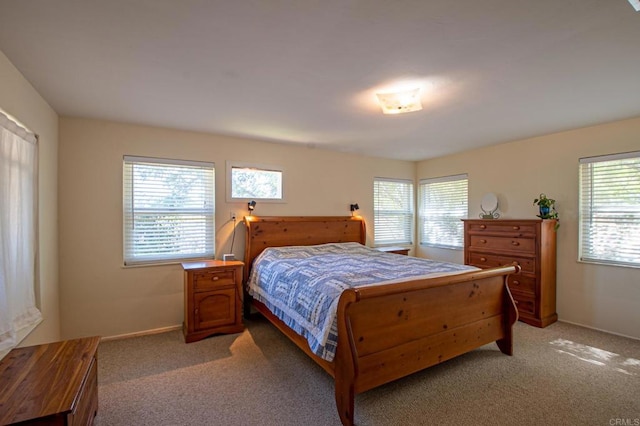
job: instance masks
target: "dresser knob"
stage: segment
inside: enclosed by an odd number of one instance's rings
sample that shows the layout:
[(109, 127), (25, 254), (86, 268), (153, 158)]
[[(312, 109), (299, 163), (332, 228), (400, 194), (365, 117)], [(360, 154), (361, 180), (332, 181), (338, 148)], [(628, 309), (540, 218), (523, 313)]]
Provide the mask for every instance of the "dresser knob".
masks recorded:
[(220, 278), (217, 276), (216, 276), (212, 277), (213, 282), (214, 281), (216, 281)]
[(483, 257), (482, 258), (481, 256), (480, 261), (485, 262), (486, 262), (487, 259)]
[(487, 241), (483, 239), (479, 241), (480, 243), (485, 244), (486, 242)]
[(520, 244), (520, 243), (516, 241), (512, 241), (512, 245), (515, 246), (519, 246)]
[(513, 230), (519, 230), (520, 228), (520, 226), (513, 226)]
[(511, 284), (515, 285), (519, 285), (520, 283), (519, 281), (515, 280), (511, 282), (513, 283)]
[(480, 225), (480, 229), (486, 229), (486, 225)]

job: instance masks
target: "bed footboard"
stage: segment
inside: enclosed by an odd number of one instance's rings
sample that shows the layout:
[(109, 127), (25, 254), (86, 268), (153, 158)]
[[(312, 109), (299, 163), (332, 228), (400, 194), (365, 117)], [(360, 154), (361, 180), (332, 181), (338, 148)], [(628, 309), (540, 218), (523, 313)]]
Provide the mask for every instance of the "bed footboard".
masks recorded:
[(504, 354), (513, 355), (512, 328), (518, 317), (517, 310), (506, 283), (506, 275), (519, 271), (517, 265), (391, 285), (373, 286), (347, 290), (341, 296), (338, 308), (338, 343), (335, 364), (335, 394), (338, 411), (343, 424), (352, 426), (354, 419), (354, 398), (357, 394), (447, 360), (494, 341)]

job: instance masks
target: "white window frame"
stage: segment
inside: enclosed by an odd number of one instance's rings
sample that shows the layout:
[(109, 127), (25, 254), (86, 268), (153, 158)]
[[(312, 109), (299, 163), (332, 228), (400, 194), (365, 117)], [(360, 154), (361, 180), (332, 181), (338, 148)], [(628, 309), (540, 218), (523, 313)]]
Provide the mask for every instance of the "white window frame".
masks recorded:
[[(378, 247), (396, 245), (413, 245), (414, 237), (415, 211), (414, 192), (414, 182), (411, 180), (375, 177), (374, 182), (374, 246)], [(408, 199), (403, 199), (401, 203), (405, 205), (393, 210), (388, 210), (380, 208), (378, 199), (379, 195), (378, 185), (381, 183), (389, 183), (409, 186)], [(396, 219), (404, 216), (405, 226), (389, 226), (389, 222), (384, 225), (390, 229), (383, 229), (383, 225), (379, 222), (391, 219)], [(394, 239), (389, 236), (390, 231), (394, 231), (400, 238)]]
[[(215, 167), (214, 163), (206, 162), (134, 156), (124, 156), (123, 161), (123, 262), (125, 266), (136, 266), (175, 263), (187, 260), (206, 259), (213, 259), (215, 255)], [(193, 205), (181, 207), (171, 206), (137, 207), (134, 199), (135, 189), (132, 175), (134, 167), (144, 165), (166, 166), (168, 168), (177, 168), (194, 169), (200, 171), (204, 179), (199, 190), (203, 192), (204, 205), (200, 206)], [(136, 215), (147, 213), (164, 214), (170, 216), (177, 216), (183, 219), (195, 218), (196, 221), (183, 228), (184, 236), (169, 241), (180, 245), (179, 250), (172, 252), (142, 254), (140, 246), (136, 251), (133, 231), (137, 222)], [(189, 243), (194, 239), (197, 245)], [(185, 221), (177, 221), (184, 225)], [(204, 227), (203, 231), (196, 229)], [(200, 235), (204, 232), (204, 238)]]
[[(420, 179), (418, 193), (418, 224), (420, 245), (431, 247), (459, 250), (464, 249), (464, 229), (462, 219), (468, 218), (468, 174), (463, 174), (425, 179)], [(432, 189), (438, 189), (444, 192), (453, 190), (460, 183), (462, 194), (454, 199), (447, 199), (445, 205), (427, 206), (427, 190)], [(452, 229), (442, 231), (432, 238), (429, 237), (427, 226), (437, 226), (439, 222), (442, 225), (448, 223)], [(452, 239), (452, 243), (446, 244), (447, 238)], [(455, 203), (462, 203), (459, 205), (452, 205)]]
[(578, 262), (603, 264), (627, 267), (640, 268), (640, 170), (628, 177), (625, 172), (626, 168), (640, 168), (640, 151), (579, 159), (579, 241)]
[[(230, 203), (233, 202), (247, 202), (253, 200), (260, 202), (277, 203), (286, 203), (285, 192), (285, 171), (284, 167), (276, 165), (270, 165), (232, 161), (226, 161), (226, 201)], [(277, 172), (281, 174), (281, 186), (280, 191), (281, 197), (276, 197), (272, 198), (255, 196), (251, 197), (233, 197), (233, 179), (232, 177), (234, 168), (241, 169), (253, 169), (257, 171)]]

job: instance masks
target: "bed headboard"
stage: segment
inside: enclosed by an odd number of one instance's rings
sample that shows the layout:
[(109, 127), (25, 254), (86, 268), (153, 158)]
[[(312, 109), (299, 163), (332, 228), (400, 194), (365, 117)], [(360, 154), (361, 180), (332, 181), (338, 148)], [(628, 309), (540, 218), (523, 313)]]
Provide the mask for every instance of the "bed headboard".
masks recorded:
[(268, 217), (250, 216), (244, 216), (244, 222), (247, 228), (244, 260), (245, 264), (244, 277), (246, 282), (253, 261), (265, 248), (298, 245), (313, 245), (338, 242), (358, 242), (365, 245), (366, 237), (365, 223), (363, 217), (353, 216), (272, 216)]

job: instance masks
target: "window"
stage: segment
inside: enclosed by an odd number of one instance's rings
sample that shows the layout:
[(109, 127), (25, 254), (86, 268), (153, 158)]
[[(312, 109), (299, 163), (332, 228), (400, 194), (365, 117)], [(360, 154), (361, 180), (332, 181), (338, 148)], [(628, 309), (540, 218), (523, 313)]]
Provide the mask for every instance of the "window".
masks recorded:
[(580, 159), (580, 214), (579, 221), (580, 261), (640, 267), (640, 151), (622, 154)]
[(405, 244), (413, 244), (414, 202), (414, 195), (413, 182), (405, 180), (400, 180), (377, 178), (374, 181), (374, 245)]
[(38, 182), (37, 169), (38, 145), (36, 136), (23, 128), (4, 114), (0, 112), (0, 191), (0, 357), (14, 346), (43, 319), (35, 304), (35, 292), (37, 257), (37, 186)]
[(227, 201), (232, 202), (242, 200), (279, 201), (284, 201), (283, 180), (283, 169), (279, 167), (260, 166), (244, 163), (227, 162)]
[(421, 180), (419, 191), (419, 222), (420, 244), (436, 247), (458, 249), (463, 248), (464, 242), (463, 222), (460, 220), (468, 217), (468, 179), (466, 174), (438, 178)]
[(125, 156), (124, 161), (123, 191), (124, 225), (124, 264), (129, 265), (174, 261), (197, 258), (214, 258), (214, 164), (210, 163)]

